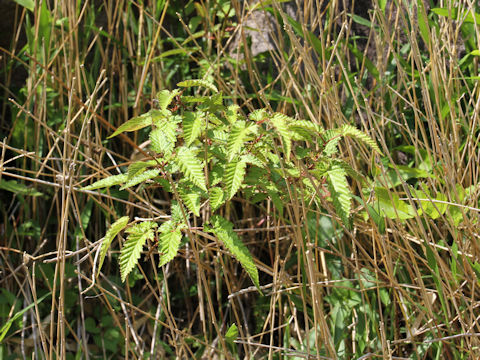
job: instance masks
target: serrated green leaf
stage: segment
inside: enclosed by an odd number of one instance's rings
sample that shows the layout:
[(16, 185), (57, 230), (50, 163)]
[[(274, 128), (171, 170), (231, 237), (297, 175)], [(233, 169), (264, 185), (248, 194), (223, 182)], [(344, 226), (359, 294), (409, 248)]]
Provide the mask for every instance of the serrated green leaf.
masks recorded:
[(157, 165), (157, 162), (154, 160), (151, 160), (147, 161), (138, 161), (133, 163), (129, 165), (127, 172), (127, 179), (129, 180), (133, 178), (134, 176), (138, 175), (149, 167)]
[(166, 179), (162, 177), (158, 177), (153, 180), (158, 184), (166, 191), (171, 193), (173, 192), (171, 186), (170, 182)]
[(258, 109), (249, 114), (249, 119), (251, 119), (253, 121), (258, 122), (262, 121), (266, 118), (268, 113), (267, 112), (265, 109)]
[(208, 148), (208, 154), (207, 152), (208, 158), (207, 156), (208, 161), (212, 160), (212, 158), (217, 160), (223, 163), (227, 162), (227, 157), (226, 150), (225, 146), (219, 145), (213, 145), (209, 147)]
[(244, 179), (245, 175), (246, 163), (241, 160), (236, 160), (229, 163), (225, 166), (224, 176), (224, 180), (226, 188), (226, 194), (227, 200), (230, 200), (236, 193), (239, 189)]
[(246, 139), (249, 134), (256, 131), (257, 126), (253, 124), (247, 125), (246, 121), (241, 120), (236, 122), (235, 122), (229, 135), (227, 141), (227, 147), (228, 161), (230, 161), (239, 153), (241, 149), (244, 145)]
[(274, 166), (277, 170), (280, 166), (280, 158), (276, 153), (269, 151), (265, 151), (264, 154), (268, 160), (269, 162), (270, 160), (271, 165), (276, 165)]
[(323, 150), (323, 154), (327, 157), (330, 157), (334, 154), (338, 152), (338, 150), (337, 146), (340, 140), (341, 140), (341, 136), (338, 129), (332, 129), (325, 131), (322, 135), (322, 137), (325, 143), (325, 146)]
[(293, 119), (283, 114), (279, 113), (275, 113), (270, 120), (272, 124), (282, 139), (285, 155), (288, 162), (290, 160), (291, 148), (291, 135), (290, 131), (288, 127), (289, 122), (293, 121)]
[(191, 190), (187, 192), (185, 191), (179, 191), (179, 194), (184, 203), (189, 210), (192, 211), (195, 216), (200, 216), (200, 202), (201, 198), (200, 194)]
[(228, 161), (231, 161), (239, 151), (244, 144), (244, 140), (248, 133), (246, 130), (246, 121), (237, 121), (233, 126), (227, 140), (227, 149)]
[(348, 175), (352, 178), (356, 179), (358, 181), (363, 181), (366, 179), (365, 178), (361, 173), (354, 169), (351, 165), (346, 162), (341, 160), (335, 159), (336, 160), (332, 160), (332, 163), (336, 164), (342, 168), (346, 173)]
[[(270, 154), (274, 153), (269, 149), (271, 149), (270, 144), (265, 144), (264, 142), (260, 141), (258, 146), (253, 147), (255, 148), (250, 149), (252, 155), (256, 158), (263, 164), (261, 167), (269, 166), (266, 164), (269, 162), (270, 158)], [(247, 160), (246, 162), (248, 163), (251, 161)]]
[(240, 263), (245, 270), (249, 275), (252, 281), (259, 291), (261, 292), (259, 282), (258, 270), (248, 249), (233, 230), (233, 224), (220, 216), (216, 215), (212, 217), (211, 222), (213, 226), (213, 232), (217, 238), (221, 241), (230, 252)]
[(204, 111), (206, 110), (209, 114), (209, 119), (211, 122), (214, 117), (216, 118), (215, 113), (215, 112), (220, 111), (224, 111), (223, 98), (223, 94), (220, 92), (211, 96), (209, 100), (203, 105), (199, 105), (198, 109)]
[(226, 113), (225, 111), (225, 116), (227, 120), (230, 124), (234, 124), (237, 121), (238, 117), (238, 111), (240, 108), (238, 105), (234, 104), (229, 106), (228, 107)]
[(320, 126), (310, 121), (304, 120), (294, 120), (288, 123), (288, 128), (292, 133), (292, 139), (297, 140), (303, 140), (307, 141), (312, 142), (312, 135), (316, 136), (321, 128)]
[(190, 146), (198, 137), (201, 133), (205, 123), (204, 118), (204, 113), (199, 111), (195, 112), (189, 112), (185, 113), (183, 120), (183, 126), (184, 138), (187, 146)]
[(172, 101), (175, 97), (176, 96), (181, 94), (181, 91), (178, 89), (176, 89), (172, 91), (166, 90), (161, 90), (161, 91), (157, 93), (156, 98), (157, 99), (159, 108), (163, 110), (167, 110), (168, 106), (170, 105)]
[(330, 191), (334, 207), (336, 211), (343, 223), (345, 227), (350, 228), (350, 223), (349, 219), (351, 208), (351, 200), (352, 196), (346, 176), (345, 170), (338, 164), (333, 164), (327, 172), (327, 177)]
[(155, 110), (151, 110), (151, 111), (131, 119), (126, 122), (119, 127), (117, 129), (113, 134), (106, 138), (109, 139), (114, 137), (124, 132), (129, 132), (137, 130), (153, 124), (152, 114)]
[(221, 182), (223, 178), (224, 170), (223, 166), (217, 163), (212, 168), (209, 172), (209, 183), (212, 187), (216, 185)]
[(109, 176), (108, 177), (95, 182), (92, 184), (85, 187), (81, 188), (81, 190), (95, 190), (101, 188), (110, 187), (116, 185), (118, 185), (124, 183), (128, 180), (128, 178), (127, 174), (121, 174), (117, 175), (113, 175)]
[(303, 129), (312, 133), (318, 133), (320, 129), (319, 125), (307, 120), (291, 120), (288, 124), (288, 129), (293, 129), (298, 128)]
[(224, 127), (219, 126), (215, 128), (210, 130), (209, 133), (209, 137), (212, 141), (219, 142), (226, 142), (228, 138), (228, 134), (224, 129), (226, 128)]
[(245, 162), (256, 166), (261, 168), (264, 167), (264, 164), (259, 158), (252, 154), (244, 154), (246, 155), (242, 155), (241, 160)]
[(207, 102), (210, 98), (209, 96), (189, 96), (185, 95), (183, 96), (182, 97), (182, 102), (187, 103), (203, 103)]
[(102, 240), (100, 252), (99, 256), (98, 265), (97, 276), (100, 272), (105, 258), (108, 250), (112, 241), (119, 232), (124, 229), (127, 225), (129, 220), (129, 216), (124, 216), (119, 219), (110, 226)]
[(147, 240), (154, 240), (154, 230), (157, 226), (156, 222), (146, 221), (134, 225), (125, 231), (129, 234), (120, 254), (120, 258), (119, 258), (121, 277), (123, 283), (127, 276), (137, 264), (141, 254), (141, 252)]
[(267, 171), (266, 167), (251, 167), (248, 172), (245, 179), (245, 183), (249, 185), (253, 185), (257, 184), (260, 186), (253, 186), (257, 189), (259, 189), (264, 185), (271, 183), (270, 178), (269, 171)]
[(128, 180), (119, 190), (123, 190), (156, 177), (160, 174), (160, 169), (152, 169), (144, 171)]
[(151, 141), (151, 149), (157, 153), (170, 154), (173, 152), (177, 138), (176, 134), (177, 126), (176, 122), (172, 121), (161, 121), (156, 123), (156, 128), (150, 133), (149, 137)]
[(177, 86), (182, 87), (194, 87), (198, 86), (210, 89), (211, 90), (215, 93), (217, 93), (218, 89), (211, 83), (205, 80), (199, 79), (193, 79), (189, 80), (186, 80), (181, 82), (177, 84)]
[(204, 173), (202, 164), (196, 156), (194, 151), (190, 148), (184, 147), (179, 147), (175, 160), (179, 166), (181, 170), (187, 177), (191, 182), (199, 187), (203, 190), (207, 191)]
[(172, 201), (171, 206), (171, 220), (176, 224), (184, 223), (184, 219), (182, 209), (182, 205), (176, 201)]
[(370, 146), (370, 147), (381, 155), (383, 155), (381, 151), (375, 141), (369, 136), (360, 130), (351, 125), (345, 124), (341, 129), (341, 133), (345, 136), (350, 136)]
[(161, 234), (159, 237), (159, 243), (158, 245), (160, 254), (160, 258), (159, 267), (166, 265), (169, 262), (177, 255), (180, 245), (182, 237), (182, 234), (179, 228), (175, 227), (175, 224), (171, 220), (164, 223), (160, 226), (159, 231)]
[(299, 159), (303, 159), (307, 157), (313, 150), (312, 148), (305, 148), (300, 146), (296, 146), (295, 150), (296, 158)]
[(294, 141), (305, 141), (311, 143), (312, 143), (312, 133), (302, 128), (292, 127), (288, 127), (291, 132), (291, 139)]
[(224, 191), (221, 189), (217, 187), (213, 187), (209, 189), (209, 198), (211, 210), (214, 211), (218, 209), (225, 201)]

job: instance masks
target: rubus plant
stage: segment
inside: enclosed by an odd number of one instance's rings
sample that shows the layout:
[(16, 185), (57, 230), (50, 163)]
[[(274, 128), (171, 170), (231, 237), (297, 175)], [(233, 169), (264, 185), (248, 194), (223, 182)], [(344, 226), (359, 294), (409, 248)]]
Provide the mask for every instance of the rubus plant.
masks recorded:
[[(359, 177), (353, 168), (334, 155), (338, 152), (338, 143), (345, 136), (350, 136), (367, 144), (379, 154), (378, 146), (369, 136), (352, 126), (345, 125), (337, 129), (326, 130), (312, 121), (294, 119), (280, 113), (270, 113), (264, 109), (254, 111), (246, 117), (241, 114), (237, 105), (224, 105), (223, 96), (212, 83), (202, 80), (187, 80), (178, 84), (181, 89), (159, 91), (157, 95), (156, 108), (121, 125), (110, 137), (150, 126), (150, 159), (131, 163), (126, 173), (107, 177), (83, 188), (88, 191), (121, 184), (121, 190), (143, 183), (156, 183), (172, 194), (171, 218), (160, 225), (153, 221), (143, 221), (129, 226), (129, 217), (122, 217), (109, 227), (99, 249), (99, 271), (113, 238), (124, 229), (128, 235), (119, 257), (122, 282), (137, 264), (146, 241), (157, 239), (160, 256), (159, 266), (165, 265), (175, 257), (180, 247), (183, 235), (189, 235), (191, 216), (197, 217), (205, 232), (213, 234), (241, 264), (257, 288), (259, 284), (258, 271), (250, 253), (235, 231), (233, 223), (228, 220), (229, 204), (240, 191), (250, 203), (257, 203), (268, 198), (272, 201), (281, 216), (290, 186), (294, 186), (311, 202), (322, 198), (331, 201), (340, 220), (345, 227), (350, 227), (351, 203), (353, 194), (347, 179), (348, 175)], [(201, 87), (206, 95), (187, 96), (182, 93), (188, 87)]]

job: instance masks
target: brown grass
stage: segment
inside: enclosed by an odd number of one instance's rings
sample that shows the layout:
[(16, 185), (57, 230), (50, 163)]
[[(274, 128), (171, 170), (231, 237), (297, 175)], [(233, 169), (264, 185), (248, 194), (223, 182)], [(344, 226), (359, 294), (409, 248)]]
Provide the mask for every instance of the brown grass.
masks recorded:
[[(479, 238), (479, 176), (478, 87), (458, 65), (461, 22), (438, 17), (438, 32), (430, 27), (427, 44), (420, 35), (417, 22), (407, 25), (417, 14), (417, 6), (393, 5), (383, 13), (377, 5), (368, 15), (376, 30), (369, 31), (363, 56), (356, 58), (346, 45), (353, 36), (354, 21), (348, 10), (334, 9), (334, 2), (309, 7), (299, 25), (315, 34), (321, 48), (304, 39), (292, 28), (279, 4), (273, 4), (285, 24), (272, 35), (276, 47), (267, 54), (275, 76), (270, 84), (250, 52), (241, 26), (236, 26), (229, 39), (224, 39), (227, 24), (206, 11), (199, 28), (221, 21), (220, 29), (209, 33), (210, 41), (181, 44), (173, 31), (180, 26), (167, 11), (135, 2), (100, 2), (101, 15), (89, 1), (76, 10), (74, 2), (54, 1), (50, 10), (54, 21), (67, 19), (52, 29), (48, 62), (39, 51), (19, 53), (18, 36), (9, 49), (2, 49), (4, 103), (2, 109), (4, 120), (0, 180), (15, 180), (45, 194), (37, 197), (4, 192), (0, 248), (0, 286), (19, 299), (15, 305), (2, 301), (4, 321), (34, 303), (0, 345), (4, 354), (22, 354), (28, 358), (63, 358), (78, 353), (85, 358), (109, 357), (142, 358), (289, 358), (343, 358), (336, 345), (334, 319), (339, 304), (349, 311), (342, 326), (345, 349), (358, 356), (361, 338), (369, 341), (361, 358), (421, 358), (472, 359), (480, 356), (478, 308)], [(129, 165), (133, 149), (147, 157), (136, 133), (123, 134), (119, 141), (104, 141), (120, 124), (149, 108), (156, 90), (174, 86), (182, 72), (166, 60), (154, 60), (165, 48), (195, 46), (203, 48), (187, 57), (191, 66), (204, 60), (211, 64), (210, 73), (218, 86), (247, 112), (261, 105), (320, 123), (327, 129), (353, 122), (377, 141), (386, 157), (382, 160), (356, 141), (345, 142), (340, 155), (365, 176), (376, 174), (377, 182), (418, 211), (414, 217), (403, 221), (387, 219), (385, 232), (363, 214), (358, 202), (352, 231), (339, 225), (331, 205), (307, 203), (293, 186), (281, 217), (270, 200), (256, 207), (239, 198), (229, 215), (256, 259), (265, 296), (260, 297), (239, 265), (193, 223), (194, 238), (168, 267), (157, 269), (157, 254), (146, 251), (129, 287), (120, 283), (116, 257), (122, 239), (112, 243), (112, 250), (98, 278), (91, 280), (96, 247), (105, 230), (119, 216), (164, 218), (170, 199), (159, 189), (128, 190), (128, 198), (113, 190), (104, 194), (78, 190), (81, 186), (117, 172), (116, 167)], [(403, 181), (391, 188), (388, 170), (401, 174), (401, 155), (418, 166), (426, 157), (432, 161), (429, 177), (416, 180), (436, 198), (443, 193), (444, 201), (462, 217), (456, 224), (449, 210), (434, 220), (418, 210), (427, 204), (411, 194), (410, 182)], [(18, 6), (17, 34), (22, 32), (28, 15), (36, 33), (41, 32), (39, 6), (31, 13)], [(229, 46), (237, 35), (246, 50), (244, 65), (227, 60)], [(9, 86), (14, 69), (9, 62), (28, 68), (23, 93)], [(233, 322), (238, 326), (237, 350), (232, 352), (223, 335)], [(312, 229), (321, 229), (329, 222), (336, 237), (324, 238)], [(240, 19), (252, 16), (238, 1), (231, 2)], [(367, 202), (370, 197), (356, 180), (356, 194)], [(380, 77), (368, 75), (367, 52)], [(342, 304), (337, 296), (345, 291), (355, 305)], [(26, 223), (38, 227), (38, 235), (26, 234)], [(117, 341), (118, 351), (114, 353), (101, 343)], [(461, 1), (457, 7), (471, 13), (474, 5)], [(308, 212), (316, 215), (316, 224), (305, 226)], [(270, 101), (276, 93), (297, 101)], [(38, 304), (38, 298), (49, 292), (56, 295)], [(412, 153), (394, 147), (412, 144)], [(359, 335), (362, 322), (367, 322), (367, 332)], [(350, 115), (344, 112), (346, 102), (352, 103)], [(86, 26), (91, 19), (97, 27)]]

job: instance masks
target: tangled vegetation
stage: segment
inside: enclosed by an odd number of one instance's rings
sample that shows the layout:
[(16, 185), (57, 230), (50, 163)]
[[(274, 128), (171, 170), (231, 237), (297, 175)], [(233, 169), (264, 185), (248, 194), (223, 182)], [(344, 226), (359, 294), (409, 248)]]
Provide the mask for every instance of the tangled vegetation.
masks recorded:
[(350, 2), (238, 1), (102, 1), (86, 2), (14, 0), (14, 25), (9, 48), (1, 48), (2, 97), (0, 179), (0, 358), (73, 359), (121, 358), (276, 359), (474, 359), (480, 357), (479, 286), (479, 169), (478, 72), (480, 8), (470, 2), (390, 2), (375, 0), (362, 12)]

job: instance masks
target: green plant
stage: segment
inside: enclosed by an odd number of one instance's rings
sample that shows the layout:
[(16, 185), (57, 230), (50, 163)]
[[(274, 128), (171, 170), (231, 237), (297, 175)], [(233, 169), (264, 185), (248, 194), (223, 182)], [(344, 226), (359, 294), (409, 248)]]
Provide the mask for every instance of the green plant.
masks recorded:
[[(187, 96), (182, 93), (186, 90), (160, 91), (157, 95), (158, 107), (123, 124), (109, 137), (150, 126), (150, 158), (131, 163), (126, 173), (107, 177), (84, 188), (92, 190), (121, 184), (121, 190), (145, 183), (160, 185), (173, 196), (170, 219), (159, 225), (153, 221), (143, 221), (132, 225), (126, 229), (128, 236), (120, 255), (120, 269), (123, 282), (136, 265), (146, 242), (157, 239), (160, 256), (159, 266), (165, 265), (176, 256), (181, 244), (183, 235), (193, 239), (191, 216), (202, 219), (203, 227), (201, 232), (194, 230), (196, 234), (212, 233), (241, 264), (255, 285), (260, 290), (258, 271), (252, 256), (235, 231), (233, 223), (228, 220), (229, 210), (236, 195), (242, 190), (246, 201), (255, 204), (267, 198), (271, 198), (281, 216), (287, 199), (286, 195), (294, 185), (302, 190), (306, 201), (314, 201), (327, 198), (332, 202), (340, 220), (346, 228), (350, 227), (352, 191), (347, 180), (347, 175), (361, 176), (344, 161), (333, 156), (338, 152), (338, 142), (345, 136), (350, 136), (367, 144), (376, 151), (381, 153), (374, 141), (364, 133), (349, 125), (333, 130), (325, 130), (311, 121), (294, 119), (279, 113), (270, 114), (264, 109), (254, 111), (247, 118), (241, 114), (237, 105), (224, 106), (221, 94), (212, 83), (202, 80), (186, 80), (177, 85), (183, 88), (198, 86), (214, 94), (209, 96), (205, 95)], [(101, 267), (112, 238), (128, 225), (128, 217), (121, 217), (109, 230), (102, 243), (99, 263)]]
[[(373, 1), (371, 10), (353, 3), (263, 1), (256, 3), (223, 0), (176, 2), (76, 2), (17, 0), (6, 17), (18, 26), (12, 36), (5, 32), (1, 53), (2, 96), (0, 178), (0, 285), (0, 323), (7, 325), (0, 332), (0, 358), (216, 358), (334, 358), (397, 357), (417, 359), (479, 358), (476, 311), (480, 270), (478, 255), (479, 188), (478, 55), (479, 5), (465, 1), (438, 3), (436, 10), (414, 1), (397, 2)], [(231, 157), (205, 151), (213, 123), (192, 143), (210, 194), (197, 190), (198, 216), (189, 209), (181, 191), (186, 179), (176, 160), (178, 149), (185, 145), (184, 118), (199, 110), (200, 102), (178, 104), (175, 98), (165, 107), (181, 119), (175, 127), (173, 159), (140, 146), (157, 127), (148, 116), (141, 118), (152, 125), (105, 141), (116, 128), (150, 107), (157, 89), (173, 89), (180, 80), (206, 78), (225, 94), (224, 101), (234, 99), (246, 113), (266, 106), (269, 111), (257, 134), (248, 134), (233, 161), (242, 158), (262, 131), (278, 150), (277, 159), (267, 158), (269, 166), (245, 164), (245, 176), (235, 195), (212, 210), (214, 195), (221, 201), (227, 188), (223, 172)], [(264, 296), (258, 296), (237, 261), (231, 260), (212, 229), (213, 216), (222, 216), (252, 253)], [(322, 157), (345, 160), (366, 177), (347, 179), (354, 197), (345, 223), (333, 204), (330, 178), (319, 165)], [(164, 229), (173, 231), (160, 257), (151, 252), (132, 269), (123, 288), (117, 265), (116, 236), (126, 228), (133, 250), (155, 249)], [(319, 131), (302, 130), (306, 139), (291, 134), (290, 160), (286, 159), (283, 139), (270, 119), (276, 112), (312, 120)], [(352, 124), (376, 139), (385, 155), (372, 161), (371, 149), (356, 141), (339, 142), (339, 153), (321, 154), (346, 124)], [(159, 172), (157, 176), (122, 190), (79, 191), (79, 187), (115, 173), (120, 186), (126, 185), (135, 167), (147, 177)], [(274, 44), (254, 57), (254, 31)], [(95, 257), (91, 251), (105, 232), (104, 220), (111, 224)], [(179, 168), (164, 174), (155, 159)], [(228, 106), (213, 111), (225, 123)], [(177, 254), (176, 258), (158, 273), (157, 266)], [(223, 126), (227, 141), (234, 125)], [(99, 277), (93, 285), (86, 275), (92, 272)], [(270, 31), (265, 31), (266, 20), (275, 18)], [(247, 128), (252, 119), (237, 115)], [(52, 301), (38, 301), (49, 292)], [(209, 176), (221, 179), (212, 186)], [(330, 135), (317, 126), (335, 130)]]

